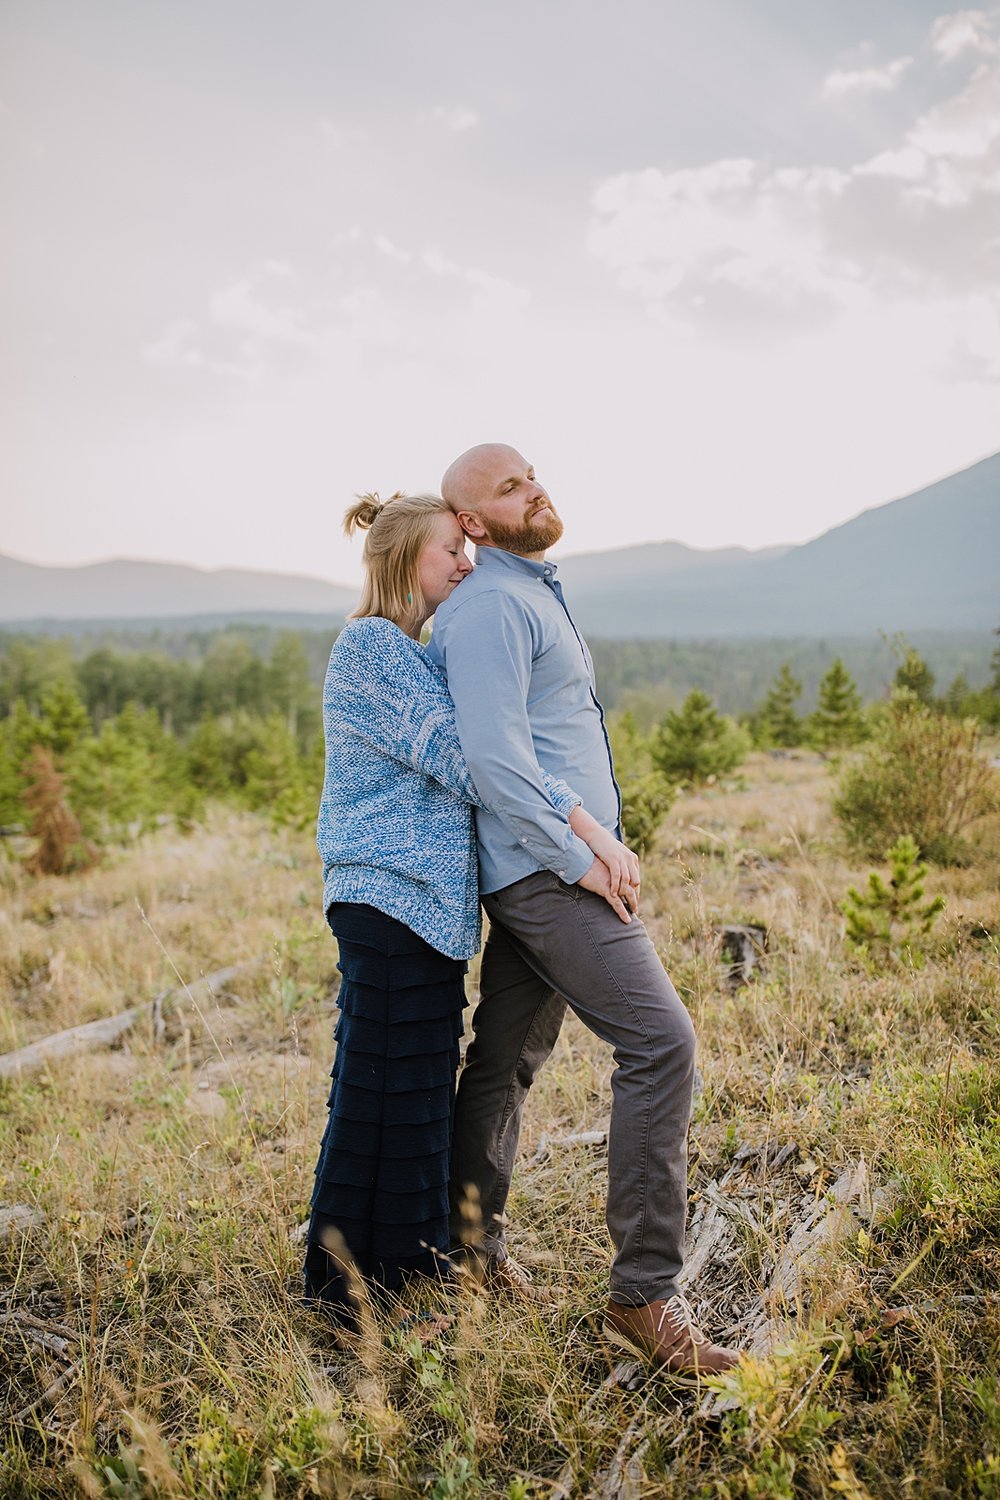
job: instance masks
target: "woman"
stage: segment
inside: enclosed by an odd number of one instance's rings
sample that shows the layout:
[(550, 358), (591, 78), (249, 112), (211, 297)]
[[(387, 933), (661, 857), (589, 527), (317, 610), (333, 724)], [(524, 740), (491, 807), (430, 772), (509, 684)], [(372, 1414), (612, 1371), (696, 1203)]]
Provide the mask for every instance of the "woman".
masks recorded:
[[(346, 511), (345, 531), (366, 530), (362, 600), (333, 646), (324, 691), (326, 769), (317, 836), (324, 867), (324, 910), (338, 942), (342, 978), (328, 1121), (317, 1165), (305, 1268), (306, 1295), (319, 1298), (345, 1327), (357, 1326), (351, 1276), (358, 1271), (373, 1289), (397, 1290), (410, 1273), (442, 1274), (448, 1245), (448, 1168), (467, 961), (480, 947), (480, 915), (472, 804), (480, 802), (462, 755), (445, 679), (420, 646), (420, 630), (471, 569), (462, 529), (439, 497), (395, 495), (385, 503), (369, 494)], [(546, 791), (581, 836), (605, 849), (608, 837), (565, 784), (545, 774)]]

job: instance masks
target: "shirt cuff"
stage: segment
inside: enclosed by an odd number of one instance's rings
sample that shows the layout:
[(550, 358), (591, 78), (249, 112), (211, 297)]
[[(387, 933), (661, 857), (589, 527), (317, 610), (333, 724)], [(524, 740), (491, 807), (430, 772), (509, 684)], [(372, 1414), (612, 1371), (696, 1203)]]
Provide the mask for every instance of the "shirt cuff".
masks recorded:
[(595, 857), (592, 851), (585, 842), (574, 835), (572, 843), (559, 857), (557, 864), (550, 866), (560, 879), (570, 884), (576, 884), (589, 870)]

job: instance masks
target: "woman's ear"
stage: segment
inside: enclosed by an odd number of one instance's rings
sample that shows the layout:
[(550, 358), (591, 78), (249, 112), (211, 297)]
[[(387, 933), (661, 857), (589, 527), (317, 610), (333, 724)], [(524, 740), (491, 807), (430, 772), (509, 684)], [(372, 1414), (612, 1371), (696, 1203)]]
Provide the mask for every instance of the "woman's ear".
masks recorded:
[(477, 513), (472, 511), (458, 511), (456, 515), (457, 520), (468, 538), (473, 541), (478, 541), (487, 537), (487, 533)]

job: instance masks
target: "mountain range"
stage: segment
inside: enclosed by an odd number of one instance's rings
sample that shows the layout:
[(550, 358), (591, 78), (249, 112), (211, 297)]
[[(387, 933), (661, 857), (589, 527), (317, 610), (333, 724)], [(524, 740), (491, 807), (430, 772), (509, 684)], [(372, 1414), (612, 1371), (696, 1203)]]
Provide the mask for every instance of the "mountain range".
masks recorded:
[[(868, 635), (875, 631), (990, 630), (1000, 622), (1000, 457), (999, 453), (915, 493), (866, 511), (808, 543), (790, 547), (695, 549), (673, 541), (559, 558), (559, 574), (581, 629), (606, 639)], [(83, 622), (208, 617), (217, 625), (240, 617), (316, 626), (340, 620), (356, 600), (358, 589), (314, 578), (231, 569), (207, 570), (175, 564), (117, 560), (76, 567), (44, 567), (0, 556), (0, 623), (70, 628)]]

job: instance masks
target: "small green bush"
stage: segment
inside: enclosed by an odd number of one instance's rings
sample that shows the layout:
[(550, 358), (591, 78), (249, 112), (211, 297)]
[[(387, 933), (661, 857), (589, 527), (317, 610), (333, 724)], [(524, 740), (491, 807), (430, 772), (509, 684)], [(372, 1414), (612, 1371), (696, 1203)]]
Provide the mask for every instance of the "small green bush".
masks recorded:
[(646, 853), (674, 801), (675, 789), (663, 775), (655, 770), (639, 774), (625, 774), (620, 781), (624, 841), (641, 856)]
[(673, 803), (676, 789), (665, 775), (653, 769), (649, 740), (642, 733), (633, 714), (627, 711), (608, 715), (607, 729), (622, 800), (622, 823), (625, 842), (641, 856), (645, 855)]
[(895, 954), (912, 959), (920, 953), (920, 939), (928, 934), (937, 916), (944, 908), (944, 896), (938, 895), (923, 903), (924, 881), (928, 867), (919, 861), (919, 848), (909, 834), (901, 837), (885, 855), (891, 873), (888, 885), (877, 871), (870, 872), (865, 891), (850, 887), (839, 907), (847, 921), (847, 939), (856, 948), (877, 962)]
[(969, 848), (962, 835), (973, 822), (1000, 806), (1000, 777), (980, 751), (980, 731), (976, 721), (955, 722), (933, 711), (908, 690), (898, 689), (865, 750), (843, 773), (833, 807), (854, 850), (875, 859), (905, 834), (911, 834), (923, 856), (937, 863), (956, 863), (969, 859)]
[(750, 748), (749, 736), (730, 719), (719, 714), (711, 699), (697, 688), (689, 694), (679, 712), (669, 712), (653, 732), (650, 742), (650, 754), (655, 769), (671, 780), (698, 783), (733, 771), (744, 759)]

